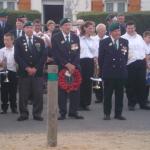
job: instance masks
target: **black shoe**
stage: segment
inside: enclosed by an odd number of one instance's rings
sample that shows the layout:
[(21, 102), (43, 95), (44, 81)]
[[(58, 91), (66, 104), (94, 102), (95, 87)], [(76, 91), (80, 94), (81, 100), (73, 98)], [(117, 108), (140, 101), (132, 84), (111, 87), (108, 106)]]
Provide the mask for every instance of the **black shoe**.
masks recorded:
[(76, 114), (75, 115), (69, 114), (68, 116), (74, 119), (84, 119), (84, 117)]
[(14, 114), (18, 114), (18, 113), (17, 109), (12, 109), (11, 113), (12, 112)]
[(146, 105), (142, 106), (140, 106), (141, 109), (146, 110), (150, 110), (150, 106)]
[(40, 116), (34, 116), (33, 119), (37, 121), (43, 121), (43, 118)]
[(58, 120), (65, 120), (66, 118), (66, 117), (61, 115), (61, 116), (58, 117)]
[(105, 115), (103, 119), (104, 120), (111, 120), (110, 115)]
[(133, 106), (128, 106), (129, 111), (135, 111), (135, 107)]
[(28, 120), (28, 117), (26, 116), (21, 116), (16, 120), (19, 121), (23, 121)]
[(96, 100), (95, 103), (102, 103), (102, 100)]
[(81, 111), (90, 111), (90, 108), (87, 106), (82, 107), (80, 106), (78, 110)]
[(1, 112), (0, 113), (1, 114), (7, 114), (7, 111), (3, 111)]
[(121, 116), (116, 116), (113, 118), (120, 120), (126, 120), (126, 118), (120, 115)]

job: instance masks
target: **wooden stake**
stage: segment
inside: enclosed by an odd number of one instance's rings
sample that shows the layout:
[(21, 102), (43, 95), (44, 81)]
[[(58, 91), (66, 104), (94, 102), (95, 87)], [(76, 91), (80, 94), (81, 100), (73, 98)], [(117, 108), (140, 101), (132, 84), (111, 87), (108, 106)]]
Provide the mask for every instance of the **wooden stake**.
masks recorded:
[(55, 147), (57, 146), (57, 116), (58, 100), (58, 73), (57, 75), (58, 71), (58, 67), (55, 65), (49, 65), (48, 68), (48, 95), (47, 93), (48, 106), (47, 110), (48, 114), (48, 119), (47, 123), (48, 127), (47, 136), (47, 140), (48, 146)]

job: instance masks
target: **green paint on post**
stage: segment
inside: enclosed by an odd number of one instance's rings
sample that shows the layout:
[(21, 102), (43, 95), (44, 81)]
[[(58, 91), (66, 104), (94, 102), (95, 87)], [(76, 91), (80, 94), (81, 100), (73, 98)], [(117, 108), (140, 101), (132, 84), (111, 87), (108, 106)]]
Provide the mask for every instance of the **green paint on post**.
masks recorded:
[(57, 81), (58, 79), (58, 74), (56, 73), (48, 73), (48, 81)]

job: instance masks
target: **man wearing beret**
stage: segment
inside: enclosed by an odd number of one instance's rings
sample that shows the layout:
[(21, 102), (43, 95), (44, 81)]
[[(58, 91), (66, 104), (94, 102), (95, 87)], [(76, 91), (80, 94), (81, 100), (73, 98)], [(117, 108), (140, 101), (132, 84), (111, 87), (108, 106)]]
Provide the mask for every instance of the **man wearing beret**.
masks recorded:
[[(79, 68), (79, 63), (80, 65), (79, 59), (80, 49), (80, 45), (78, 36), (71, 32), (71, 20), (68, 18), (64, 18), (60, 21), (60, 25), (61, 31), (55, 34), (52, 38), (52, 54), (56, 62), (59, 66), (59, 71), (64, 68), (68, 70), (69, 74), (73, 74), (76, 68)], [(79, 93), (79, 89), (75, 91), (70, 91), (72, 92), (68, 93), (64, 90), (59, 87), (58, 90), (58, 99), (60, 116), (58, 119), (58, 120), (62, 120), (66, 119), (67, 109), (67, 99), (69, 96), (70, 103), (69, 107), (69, 111), (68, 116), (74, 119), (83, 119), (83, 117), (78, 115), (77, 110), (77, 109), (79, 105), (79, 100), (80, 96)]]
[(104, 120), (109, 120), (111, 119), (110, 114), (111, 114), (112, 102), (112, 98), (113, 90), (115, 93), (115, 114), (114, 118), (120, 120), (125, 120), (126, 118), (122, 116), (123, 102), (123, 90), (125, 81), (127, 77), (127, 69), (128, 51), (128, 41), (120, 37), (121, 34), (120, 29), (119, 23), (112, 23), (109, 28), (109, 30), (110, 36), (107, 38), (101, 41), (101, 43), (99, 49), (99, 64), (101, 72), (102, 77), (104, 82)]
[(29, 21), (25, 23), (24, 28), (25, 35), (18, 38), (15, 43), (15, 52), (14, 56), (16, 61), (18, 64), (19, 85), (19, 106), (20, 116), (17, 121), (23, 121), (28, 119), (29, 115), (28, 109), (27, 108), (27, 104), (30, 93), (31, 92), (32, 92), (33, 100), (33, 109), (32, 113), (33, 117), (34, 120), (41, 121), (43, 120), (42, 116), (41, 116), (43, 108), (43, 69), (47, 56), (47, 50), (46, 52), (44, 41), (40, 38), (34, 36), (33, 33), (33, 29), (32, 22)]

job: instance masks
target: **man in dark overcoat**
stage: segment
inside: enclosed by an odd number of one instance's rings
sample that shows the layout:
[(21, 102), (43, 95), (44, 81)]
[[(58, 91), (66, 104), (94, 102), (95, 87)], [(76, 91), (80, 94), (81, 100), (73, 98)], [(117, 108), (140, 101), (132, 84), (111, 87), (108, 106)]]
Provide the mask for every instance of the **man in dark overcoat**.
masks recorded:
[(109, 30), (110, 36), (107, 38), (101, 41), (101, 43), (99, 49), (99, 64), (101, 72), (102, 77), (104, 82), (104, 120), (109, 120), (111, 119), (110, 114), (111, 114), (112, 102), (112, 95), (114, 91), (115, 93), (115, 119), (121, 120), (125, 120), (126, 118), (122, 116), (123, 102), (123, 92), (125, 81), (127, 77), (127, 70), (128, 50), (128, 41), (120, 37), (121, 34), (120, 29), (119, 23), (112, 23), (109, 28)]
[(15, 43), (15, 59), (18, 65), (19, 85), (19, 104), (20, 116), (18, 119), (18, 121), (28, 120), (29, 114), (27, 107), (28, 97), (29, 99), (30, 92), (32, 92), (33, 98), (33, 112), (32, 110), (33, 115), (33, 119), (38, 121), (42, 121), (43, 119), (41, 115), (42, 115), (43, 105), (43, 68), (46, 61), (47, 55), (47, 50), (46, 52), (44, 41), (40, 38), (34, 36), (33, 33), (33, 29), (32, 22), (28, 21), (24, 26), (24, 29), (25, 35), (17, 39)]
[[(52, 55), (59, 66), (59, 71), (64, 68), (68, 70), (69, 74), (73, 74), (75, 70), (75, 69), (79, 69), (79, 64), (80, 64), (79, 60), (80, 50), (80, 45), (78, 36), (71, 32), (71, 22), (69, 18), (63, 18), (60, 22), (61, 30), (52, 37)], [(58, 98), (60, 117), (57, 119), (62, 120), (66, 119), (67, 109), (67, 99), (69, 96), (70, 103), (69, 107), (69, 111), (68, 116), (75, 119), (83, 119), (83, 117), (78, 115), (77, 111), (79, 104), (80, 99), (79, 90), (72, 91), (69, 93), (63, 89), (62, 90), (59, 86), (58, 91)]]

